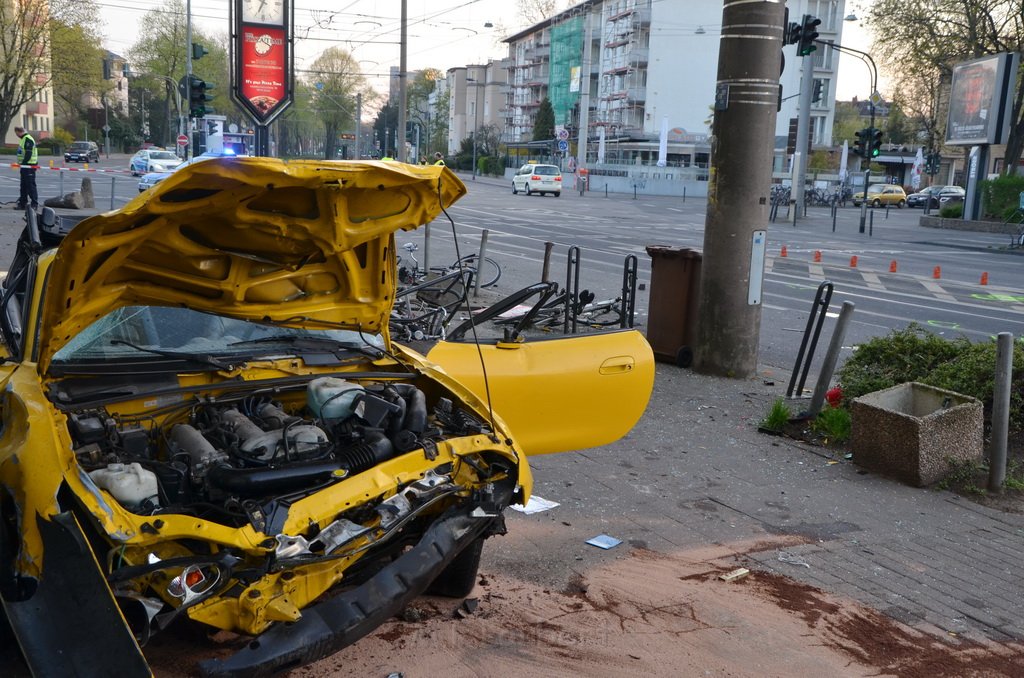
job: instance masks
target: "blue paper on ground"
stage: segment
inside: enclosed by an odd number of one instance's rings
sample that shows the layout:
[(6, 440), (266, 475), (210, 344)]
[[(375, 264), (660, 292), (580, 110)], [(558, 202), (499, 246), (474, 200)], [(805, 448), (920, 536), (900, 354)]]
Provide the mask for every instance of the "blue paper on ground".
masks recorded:
[(601, 534), (584, 542), (586, 543), (606, 550), (612, 548), (622, 543), (622, 540), (620, 540), (605, 534)]

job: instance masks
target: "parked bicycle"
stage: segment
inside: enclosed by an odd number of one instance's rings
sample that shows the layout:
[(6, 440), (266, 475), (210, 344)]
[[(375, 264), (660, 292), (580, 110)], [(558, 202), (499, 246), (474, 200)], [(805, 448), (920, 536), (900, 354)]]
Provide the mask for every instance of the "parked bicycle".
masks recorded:
[(482, 267), (476, 266), (480, 255), (476, 254), (466, 255), (445, 267), (432, 267), (429, 272), (421, 268), (418, 260), (414, 254), (420, 248), (414, 243), (404, 243), (401, 248), (406, 251), (410, 261), (408, 265), (403, 265), (405, 261), (402, 256), (398, 256), (398, 279), (400, 283), (408, 285), (416, 283), (425, 279), (429, 273), (442, 275), (462, 270), (469, 270), (474, 276), (479, 275), (481, 287), (490, 287), (497, 283), (502, 273), (500, 265), (493, 259), (485, 256)]

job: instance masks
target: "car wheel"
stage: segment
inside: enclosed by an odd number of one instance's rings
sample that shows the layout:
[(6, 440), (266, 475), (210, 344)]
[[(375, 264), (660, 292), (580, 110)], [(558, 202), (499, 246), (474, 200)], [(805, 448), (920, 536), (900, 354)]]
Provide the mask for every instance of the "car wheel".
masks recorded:
[(880, 200), (879, 199), (875, 199), (871, 204), (872, 208), (877, 208), (881, 206)]
[(555, 192), (552, 194), (556, 197), (560, 197), (561, 193), (560, 190), (559, 192)]
[(898, 209), (902, 209), (906, 203), (905, 202), (904, 200), (900, 200), (897, 204)]
[(512, 188), (512, 194), (516, 195), (517, 193), (518, 195), (518, 190), (514, 182), (513, 181)]
[(464, 548), (455, 558), (438, 576), (426, 591), (428, 595), (456, 598), (465, 597), (471, 593), (476, 583), (484, 541), (482, 537), (477, 539)]
[(525, 192), (527, 196), (528, 196), (532, 195), (532, 191), (530, 185), (527, 183), (525, 186)]

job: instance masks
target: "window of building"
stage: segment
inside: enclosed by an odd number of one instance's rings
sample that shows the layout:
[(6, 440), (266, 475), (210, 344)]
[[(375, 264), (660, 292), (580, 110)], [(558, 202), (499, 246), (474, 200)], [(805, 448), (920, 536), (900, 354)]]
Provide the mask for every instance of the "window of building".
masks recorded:
[(831, 46), (833, 41), (827, 41), (827, 45), (818, 43), (818, 48), (813, 54), (815, 68), (833, 70), (833, 62), (835, 49)]

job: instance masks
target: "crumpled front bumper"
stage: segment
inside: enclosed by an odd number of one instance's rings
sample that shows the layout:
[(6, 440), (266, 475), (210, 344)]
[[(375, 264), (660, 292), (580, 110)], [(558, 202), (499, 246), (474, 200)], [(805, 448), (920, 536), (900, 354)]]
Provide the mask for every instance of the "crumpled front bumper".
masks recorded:
[(207, 660), (199, 665), (201, 675), (209, 677), (253, 677), (274, 675), (326, 657), (355, 642), (396, 614), (424, 591), (459, 553), (477, 538), (488, 533), (502, 519), (500, 514), (478, 516), (482, 510), (467, 507), (455, 511), (431, 524), (417, 545), (358, 587), (304, 610), (299, 621), (287, 625), (278, 624), (257, 637), (244, 648), (228, 658)]

